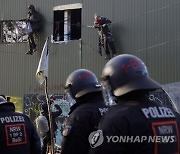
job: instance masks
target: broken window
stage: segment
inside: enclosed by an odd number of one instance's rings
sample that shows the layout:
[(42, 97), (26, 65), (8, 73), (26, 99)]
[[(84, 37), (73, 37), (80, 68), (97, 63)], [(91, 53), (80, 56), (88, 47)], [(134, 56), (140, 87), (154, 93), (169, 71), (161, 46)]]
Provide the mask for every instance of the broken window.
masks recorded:
[(52, 41), (55, 42), (73, 40), (79, 40), (81, 37), (81, 18), (82, 4), (79, 3), (75, 4), (63, 5), (54, 7), (54, 19), (53, 32)]
[(3, 43), (10, 43), (23, 42), (27, 42), (28, 36), (26, 33), (25, 29), (26, 25), (26, 22), (24, 21), (20, 21), (4, 20), (6, 21), (1, 21), (0, 26), (0, 41)]

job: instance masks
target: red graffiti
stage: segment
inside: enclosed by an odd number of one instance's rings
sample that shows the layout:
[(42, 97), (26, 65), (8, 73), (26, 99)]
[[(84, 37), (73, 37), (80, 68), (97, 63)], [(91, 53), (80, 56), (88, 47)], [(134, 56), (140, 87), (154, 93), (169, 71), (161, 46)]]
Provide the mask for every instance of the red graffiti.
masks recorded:
[[(48, 85), (48, 91), (57, 91), (55, 92), (59, 91), (64, 90), (64, 84), (60, 83), (61, 84), (56, 84)], [(44, 91), (44, 86), (39, 86), (41, 85), (34, 87), (33, 88), (31, 84), (29, 87), (29, 92), (38, 93)]]

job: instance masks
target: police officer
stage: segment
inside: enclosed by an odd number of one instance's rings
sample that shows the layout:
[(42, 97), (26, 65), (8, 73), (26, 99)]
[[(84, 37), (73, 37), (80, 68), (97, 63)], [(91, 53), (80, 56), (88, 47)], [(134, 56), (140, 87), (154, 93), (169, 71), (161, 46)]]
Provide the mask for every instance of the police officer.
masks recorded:
[(24, 114), (15, 112), (15, 107), (13, 103), (5, 101), (7, 100), (1, 96), (0, 97), (0, 153), (3, 154), (41, 154), (41, 148), (40, 139), (35, 128), (28, 117)]
[[(101, 136), (102, 144), (95, 147), (93, 153), (100, 154), (175, 154), (180, 153), (180, 142), (179, 138), (180, 124), (180, 118), (178, 113), (167, 107), (162, 105), (158, 102), (150, 101), (149, 96), (149, 92), (157, 89), (161, 89), (161, 85), (149, 77), (147, 68), (143, 61), (137, 57), (133, 55), (128, 54), (124, 54), (115, 57), (108, 62), (105, 66), (103, 70), (102, 77), (102, 84), (105, 88), (110, 87), (109, 91), (110, 91), (113, 96), (115, 96), (117, 104), (112, 106), (106, 114), (103, 119), (99, 126), (99, 130), (97, 133)], [(101, 142), (97, 138), (96, 143)]]
[(63, 135), (64, 137), (62, 143), (62, 150), (61, 154), (87, 154), (89, 150), (90, 146), (88, 139), (90, 133), (96, 130), (97, 130), (98, 125), (99, 121), (103, 115), (107, 110), (107, 107), (104, 102), (103, 99), (101, 86), (100, 86), (96, 77), (91, 71), (84, 69), (78, 69), (73, 72), (68, 76), (65, 87), (67, 95), (67, 98), (71, 105), (69, 116), (66, 121), (64, 125)]

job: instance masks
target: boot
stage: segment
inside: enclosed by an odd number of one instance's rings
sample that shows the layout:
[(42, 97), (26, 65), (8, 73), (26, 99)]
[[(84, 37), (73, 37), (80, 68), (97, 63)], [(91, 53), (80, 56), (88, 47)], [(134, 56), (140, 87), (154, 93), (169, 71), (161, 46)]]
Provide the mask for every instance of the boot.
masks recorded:
[(28, 54), (33, 55), (33, 51), (31, 50), (28, 51), (24, 54)]

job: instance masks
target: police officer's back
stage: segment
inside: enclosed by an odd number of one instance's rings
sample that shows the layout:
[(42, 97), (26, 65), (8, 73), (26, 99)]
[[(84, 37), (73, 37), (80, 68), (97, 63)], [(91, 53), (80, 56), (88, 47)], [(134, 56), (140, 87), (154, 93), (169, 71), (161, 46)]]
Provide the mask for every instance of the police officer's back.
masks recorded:
[(2, 97), (0, 97), (0, 153), (3, 154), (41, 154), (41, 150), (40, 139), (34, 126), (30, 121), (30, 119), (25, 115), (24, 114), (15, 112), (15, 107), (13, 103), (9, 102), (8, 102)]
[[(104, 117), (99, 127), (99, 131), (102, 136), (103, 133), (104, 141), (100, 146), (95, 147), (93, 152), (99, 154), (167, 154), (175, 154), (180, 153), (180, 143), (179, 139), (180, 121), (179, 115), (171, 109), (157, 102), (153, 102), (149, 100), (149, 92), (161, 88), (160, 84), (153, 80), (149, 77), (147, 69), (144, 63), (140, 59), (135, 56), (127, 54), (123, 54), (113, 58), (105, 66), (102, 75), (103, 82), (102, 82), (105, 87), (110, 87), (112, 93), (116, 98), (117, 105), (112, 106)], [(97, 144), (100, 140), (96, 140)]]
[(100, 119), (105, 112), (107, 111), (107, 107), (105, 104), (103, 99), (101, 87), (98, 82), (96, 77), (91, 71), (84, 69), (80, 69), (71, 73), (67, 79), (66, 84), (66, 90), (68, 99), (72, 105), (71, 108), (68, 119), (65, 123), (65, 127), (63, 131), (63, 137), (64, 135), (62, 146), (62, 154), (84, 154), (88, 153), (90, 146), (88, 139), (90, 133), (96, 130)]

